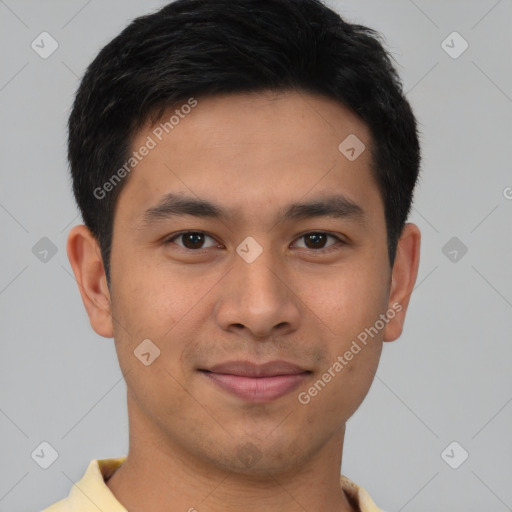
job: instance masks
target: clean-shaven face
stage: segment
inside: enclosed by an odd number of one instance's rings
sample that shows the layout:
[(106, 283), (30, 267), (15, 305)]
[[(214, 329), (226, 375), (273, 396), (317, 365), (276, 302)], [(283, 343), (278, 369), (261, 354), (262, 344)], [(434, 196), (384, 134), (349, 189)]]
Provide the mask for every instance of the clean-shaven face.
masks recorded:
[[(383, 201), (370, 171), (370, 131), (360, 119), (337, 102), (311, 94), (291, 92), (229, 95), (200, 99), (165, 132), (158, 123), (141, 130), (133, 141), (133, 151), (145, 145), (151, 147), (132, 170), (116, 204), (111, 259), (111, 296), (116, 348), (129, 393), (131, 431), (145, 433), (164, 450), (223, 469), (264, 475), (281, 473), (308, 462), (337, 437), (368, 392), (379, 361), (384, 336), (396, 320), (382, 321), (382, 315), (394, 307), (389, 300), (391, 273), (389, 264)], [(357, 156), (363, 146), (338, 147), (348, 136), (355, 136), (367, 147)]]

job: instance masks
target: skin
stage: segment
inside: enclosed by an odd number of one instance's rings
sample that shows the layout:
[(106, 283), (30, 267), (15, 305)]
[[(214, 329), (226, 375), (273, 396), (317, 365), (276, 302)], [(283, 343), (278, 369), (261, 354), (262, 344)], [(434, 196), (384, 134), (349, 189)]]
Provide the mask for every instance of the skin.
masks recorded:
[[(269, 92), (198, 98), (198, 105), (132, 170), (116, 204), (111, 261), (111, 289), (107, 285), (98, 244), (86, 226), (75, 226), (68, 235), (68, 254), (92, 328), (101, 336), (114, 339), (119, 362), (127, 383), (130, 444), (127, 460), (106, 483), (114, 495), (129, 511), (187, 511), (193, 507), (200, 512), (338, 510), (355, 511), (340, 487), (339, 479), (346, 423), (362, 402), (373, 381), (384, 342), (399, 338), (419, 266), (420, 232), (416, 224), (405, 224), (392, 270), (388, 260), (383, 200), (370, 172), (370, 133), (364, 122), (338, 102), (319, 96), (291, 91), (278, 94)], [(263, 362), (276, 359), (288, 360), (312, 372), (298, 389), (268, 403), (252, 403), (231, 395), (211, 383), (197, 369), (236, 359)], [(365, 224), (350, 218), (320, 217), (277, 223), (276, 214), (289, 203), (326, 197), (334, 192), (343, 194), (365, 210)], [(233, 215), (229, 221), (189, 216), (163, 218), (143, 227), (143, 213), (170, 191), (220, 204)], [(402, 308), (306, 406), (298, 401), (298, 394), (309, 389), (350, 347), (357, 335), (375, 323), (394, 303)], [(337, 147), (351, 133), (366, 144), (366, 149), (355, 161), (349, 161)], [(254, 262), (248, 263), (235, 252), (240, 243), (250, 235), (264, 250)], [(160, 348), (160, 355), (147, 367), (132, 353), (145, 338)], [(171, 235), (186, 230), (206, 232), (202, 244), (179, 237), (166, 244)], [(313, 232), (339, 236), (345, 245), (328, 236), (317, 249), (304, 235)], [(240, 456), (247, 441), (256, 452), (257, 463), (244, 464)], [(141, 147), (154, 127), (146, 126), (135, 136), (133, 149)]]

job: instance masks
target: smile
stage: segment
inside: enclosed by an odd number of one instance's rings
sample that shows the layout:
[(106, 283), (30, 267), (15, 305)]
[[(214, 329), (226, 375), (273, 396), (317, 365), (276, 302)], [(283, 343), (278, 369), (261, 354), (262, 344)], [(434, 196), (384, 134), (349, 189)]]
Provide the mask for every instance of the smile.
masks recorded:
[(295, 374), (253, 377), (219, 373), (202, 370), (201, 373), (211, 382), (219, 388), (232, 394), (246, 401), (259, 403), (271, 401), (279, 398), (294, 390), (309, 376), (311, 372), (304, 372)]

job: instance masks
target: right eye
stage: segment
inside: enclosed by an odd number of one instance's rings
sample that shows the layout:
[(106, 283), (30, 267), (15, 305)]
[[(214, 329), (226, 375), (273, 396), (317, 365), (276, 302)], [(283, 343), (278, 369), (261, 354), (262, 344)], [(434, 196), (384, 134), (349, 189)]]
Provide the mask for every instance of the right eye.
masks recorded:
[[(202, 247), (207, 237), (216, 242), (215, 239), (211, 236), (203, 232), (197, 231), (186, 231), (175, 234), (168, 238), (164, 241), (164, 245), (167, 245), (171, 243), (175, 243), (175, 240), (181, 239), (183, 245), (177, 244), (177, 245), (185, 250), (196, 252), (206, 248)], [(217, 245), (218, 247), (218, 243), (211, 245), (207, 248)]]

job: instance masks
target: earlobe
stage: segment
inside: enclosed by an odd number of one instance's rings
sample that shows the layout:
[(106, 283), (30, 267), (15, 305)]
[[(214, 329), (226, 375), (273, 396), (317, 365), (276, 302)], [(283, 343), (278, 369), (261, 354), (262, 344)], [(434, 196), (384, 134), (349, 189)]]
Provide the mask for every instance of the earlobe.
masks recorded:
[(402, 333), (410, 297), (415, 285), (419, 266), (421, 235), (419, 228), (414, 224), (410, 223), (406, 223), (398, 243), (395, 260), (393, 267), (389, 298), (388, 303), (389, 320), (384, 331), (384, 341), (393, 341), (399, 338)]
[(79, 225), (72, 228), (68, 236), (67, 245), (67, 254), (86, 310), (92, 327), (96, 333), (104, 337), (113, 338), (110, 295), (106, 282), (104, 267), (98, 242), (89, 229), (84, 225)]

